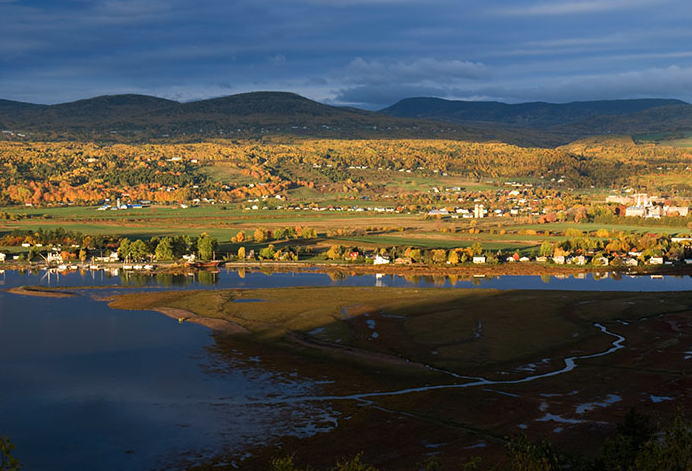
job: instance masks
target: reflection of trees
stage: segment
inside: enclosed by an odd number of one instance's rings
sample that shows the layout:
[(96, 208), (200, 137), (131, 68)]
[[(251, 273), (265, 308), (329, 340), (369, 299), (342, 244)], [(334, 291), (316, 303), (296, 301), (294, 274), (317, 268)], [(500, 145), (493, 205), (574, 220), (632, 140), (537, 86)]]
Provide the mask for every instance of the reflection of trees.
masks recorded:
[(218, 275), (217, 277), (218, 272), (208, 271), (200, 271), (198, 274), (198, 283), (206, 285), (211, 285), (216, 284), (218, 280)]
[(471, 283), (475, 286), (480, 286), (481, 284), (481, 280), (483, 280), (479, 277), (474, 277), (471, 279)]
[(445, 275), (433, 275), (433, 282), (435, 286), (444, 286), (447, 278)]
[(239, 277), (239, 278), (244, 279), (246, 276), (246, 272), (245, 268), (239, 268), (237, 269), (237, 273)]
[(541, 281), (546, 284), (550, 283), (551, 279), (551, 276), (546, 274), (542, 274), (544, 275), (541, 275)]
[(346, 279), (347, 275), (344, 273), (340, 271), (331, 271), (327, 273), (327, 274), (332, 281), (337, 281), (341, 280)]
[(405, 275), (404, 278), (407, 282), (414, 284), (420, 284), (422, 277), (419, 275), (414, 275), (408, 274), (410, 275)]
[(158, 284), (162, 286), (186, 285), (190, 284), (190, 280), (186, 276), (167, 273), (160, 273), (155, 275), (155, 279)]
[(615, 271), (617, 272), (611, 272), (610, 277), (615, 280), (622, 280), (622, 274), (623, 273)]
[(450, 275), (448, 276), (450, 284), (452, 287), (456, 286), (457, 283), (459, 279), (459, 276), (457, 275)]

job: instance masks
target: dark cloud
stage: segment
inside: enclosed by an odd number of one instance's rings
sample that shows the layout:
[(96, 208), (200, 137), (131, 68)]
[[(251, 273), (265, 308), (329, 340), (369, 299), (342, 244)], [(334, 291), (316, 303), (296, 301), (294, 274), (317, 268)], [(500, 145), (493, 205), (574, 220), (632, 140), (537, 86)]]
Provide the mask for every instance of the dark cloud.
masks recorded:
[(435, 96), (472, 99), (492, 98), (504, 101), (594, 99), (633, 96), (673, 96), (692, 101), (692, 59), (691, 38), (692, 3), (681, 0), (497, 0), (490, 2), (479, 0), (347, 0), (339, 2), (328, 0), (106, 0), (22, 1), (0, 0), (0, 98), (52, 103), (108, 93), (137, 92), (188, 100), (254, 90), (289, 90), (326, 102), (380, 108), (408, 96)]

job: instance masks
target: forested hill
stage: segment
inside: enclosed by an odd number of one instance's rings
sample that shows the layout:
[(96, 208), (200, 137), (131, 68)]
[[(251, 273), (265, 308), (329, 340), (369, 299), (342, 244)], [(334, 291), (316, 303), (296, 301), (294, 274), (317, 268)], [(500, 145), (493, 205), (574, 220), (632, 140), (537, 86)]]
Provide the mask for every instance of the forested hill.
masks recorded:
[[(422, 97), (404, 99), (380, 112), (392, 116), (422, 119), (432, 119), (456, 123), (485, 122), (536, 128), (547, 128), (553, 126), (587, 121), (596, 118), (636, 115), (643, 111), (658, 108), (665, 110), (672, 106), (692, 107), (683, 101), (666, 99), (642, 99), (589, 101), (560, 104), (541, 102), (533, 102), (512, 104), (490, 101), (461, 101)], [(589, 133), (596, 130), (589, 128)]]
[(438, 121), (393, 117), (370, 111), (325, 105), (292, 93), (280, 92), (253, 92), (206, 100), (184, 103), (143, 95), (122, 95), (104, 96), (56, 105), (40, 105), (0, 100), (0, 127), (15, 134), (4, 133), (6, 138), (20, 134), (33, 139), (53, 140), (60, 139), (123, 141), (139, 141), (152, 140), (189, 141), (213, 138), (241, 138), (280, 135), (338, 138), (439, 138), (474, 141), (500, 141), (527, 146), (552, 146), (564, 143), (563, 139), (537, 132), (507, 130), (492, 126), (474, 126), (442, 123)]
[(466, 102), (427, 98), (406, 99), (380, 112), (325, 105), (292, 93), (282, 92), (254, 92), (185, 103), (149, 96), (132, 94), (104, 96), (53, 105), (40, 105), (0, 99), (0, 128), (3, 139), (64, 140), (119, 142), (192, 142), (217, 138), (258, 138), (277, 135), (287, 135), (316, 138), (353, 139), (431, 138), (483, 142), (493, 141), (532, 147), (556, 147), (587, 136), (607, 134), (633, 134), (692, 131), (692, 106), (679, 100), (648, 99), (581, 102), (554, 104), (538, 102), (513, 105), (496, 102)]

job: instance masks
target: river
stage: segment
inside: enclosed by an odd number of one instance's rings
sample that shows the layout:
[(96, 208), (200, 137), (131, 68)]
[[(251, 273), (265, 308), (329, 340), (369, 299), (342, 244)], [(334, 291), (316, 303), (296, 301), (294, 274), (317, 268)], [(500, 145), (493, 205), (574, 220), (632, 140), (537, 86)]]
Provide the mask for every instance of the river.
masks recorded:
[[(176, 468), (211, 456), (219, 450), (236, 451), (286, 435), (306, 436), (337, 425), (339, 417), (326, 401), (320, 401), (320, 384), (286, 373), (269, 372), (263, 367), (261, 358), (222, 359), (213, 352), (213, 338), (206, 328), (187, 323), (181, 324), (159, 313), (111, 310), (106, 304), (87, 295), (61, 299), (19, 296), (0, 291), (0, 430), (17, 445), (16, 455), (27, 470), (59, 470), (88, 469), (98, 471)], [(381, 275), (335, 277), (320, 273), (267, 273), (224, 270), (218, 273), (199, 273), (192, 276), (108, 274), (102, 271), (64, 274), (8, 271), (0, 274), (0, 289), (24, 285), (65, 286), (111, 286), (113, 291), (134, 287), (143, 289), (230, 288), (254, 288), (300, 286), (409, 286), (470, 288), (648, 291), (689, 290), (692, 286), (691, 277), (596, 277), (590, 274), (583, 277), (551, 278), (509, 276), (463, 280), (440, 277), (408, 277)], [(366, 399), (370, 394), (365, 391), (351, 399)], [(477, 379), (478, 384), (490, 384), (485, 380)]]

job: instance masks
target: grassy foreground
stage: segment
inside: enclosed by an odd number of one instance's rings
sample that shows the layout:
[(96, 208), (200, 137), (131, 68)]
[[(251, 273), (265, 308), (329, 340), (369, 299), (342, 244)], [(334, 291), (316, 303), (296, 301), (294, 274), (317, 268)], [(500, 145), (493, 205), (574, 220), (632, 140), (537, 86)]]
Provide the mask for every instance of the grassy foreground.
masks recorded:
[(612, 340), (593, 327), (593, 322), (607, 322), (619, 319), (633, 319), (686, 309), (692, 299), (690, 293), (630, 293), (624, 292), (517, 291), (350, 287), (303, 287), (295, 288), (241, 290), (207, 290), (125, 294), (110, 303), (112, 308), (135, 309), (177, 308), (204, 317), (225, 320), (246, 328), (254, 340), (294, 346), (358, 361), (396, 364), (395, 359), (404, 359), (412, 366), (423, 364), (458, 373), (490, 373), (498, 367), (506, 368), (516, 364), (555, 355), (566, 348), (596, 352), (607, 348)]

